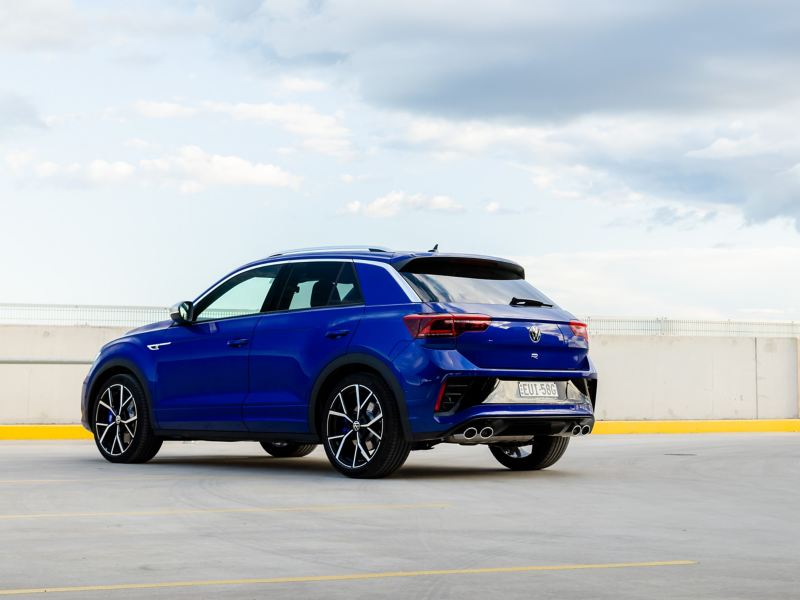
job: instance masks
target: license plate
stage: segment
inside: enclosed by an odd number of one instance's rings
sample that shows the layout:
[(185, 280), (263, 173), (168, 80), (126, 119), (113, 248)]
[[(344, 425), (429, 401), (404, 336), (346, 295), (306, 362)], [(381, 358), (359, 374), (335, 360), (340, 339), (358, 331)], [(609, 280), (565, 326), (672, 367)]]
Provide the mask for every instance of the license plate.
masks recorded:
[(551, 382), (520, 381), (518, 384), (519, 397), (524, 398), (558, 398), (558, 390), (556, 384)]

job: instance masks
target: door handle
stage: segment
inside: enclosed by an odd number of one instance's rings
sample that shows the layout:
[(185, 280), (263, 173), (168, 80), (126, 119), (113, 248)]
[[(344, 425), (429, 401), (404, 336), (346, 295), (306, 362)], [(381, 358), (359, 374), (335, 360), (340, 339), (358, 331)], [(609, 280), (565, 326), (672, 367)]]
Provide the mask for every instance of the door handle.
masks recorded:
[(326, 337), (332, 339), (336, 339), (341, 338), (349, 334), (351, 330), (344, 329), (339, 330), (331, 330), (325, 333)]
[(229, 340), (227, 343), (228, 346), (233, 348), (237, 348), (242, 347), (247, 345), (249, 341), (248, 339), (236, 339), (232, 340)]

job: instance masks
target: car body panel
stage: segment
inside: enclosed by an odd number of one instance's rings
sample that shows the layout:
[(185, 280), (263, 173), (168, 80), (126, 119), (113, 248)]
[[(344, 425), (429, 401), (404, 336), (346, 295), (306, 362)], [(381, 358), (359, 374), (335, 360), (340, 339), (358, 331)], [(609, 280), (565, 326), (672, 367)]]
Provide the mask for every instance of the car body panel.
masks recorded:
[(270, 431), (283, 431), (301, 433), (310, 431), (308, 419), (308, 399), (317, 374), (330, 362), (345, 354), (358, 328), (364, 309), (363, 304), (271, 313), (261, 317), (255, 330), (250, 357), (250, 387), (243, 409), (243, 419), (248, 430), (257, 432)]

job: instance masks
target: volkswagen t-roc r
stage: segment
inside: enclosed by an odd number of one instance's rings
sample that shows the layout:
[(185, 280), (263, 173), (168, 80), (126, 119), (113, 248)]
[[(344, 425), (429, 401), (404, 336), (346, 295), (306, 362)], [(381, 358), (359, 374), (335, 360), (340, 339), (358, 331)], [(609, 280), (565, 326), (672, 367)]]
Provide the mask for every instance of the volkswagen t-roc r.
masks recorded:
[(505, 259), (431, 252), (395, 252), (380, 248), (332, 249), (286, 251), (246, 265), (223, 277), (195, 300), (173, 306), (170, 320), (138, 328), (104, 346), (85, 380), (82, 396), (82, 424), (93, 433), (101, 455), (111, 462), (146, 462), (155, 456), (164, 440), (256, 440), (274, 457), (303, 457), (321, 443), (333, 467), (351, 477), (383, 477), (401, 467), (411, 450), (428, 449), (441, 442), (487, 446), (499, 463), (513, 470), (543, 469), (555, 463), (566, 450), (570, 437), (591, 432), (598, 377), (588, 355), (588, 328), (524, 280), (523, 267)]

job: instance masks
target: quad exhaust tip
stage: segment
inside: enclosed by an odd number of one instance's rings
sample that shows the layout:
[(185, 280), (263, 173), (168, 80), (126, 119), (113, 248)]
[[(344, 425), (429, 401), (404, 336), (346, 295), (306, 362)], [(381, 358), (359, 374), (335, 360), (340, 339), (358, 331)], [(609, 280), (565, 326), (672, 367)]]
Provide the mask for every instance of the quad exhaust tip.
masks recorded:
[(580, 436), (589, 434), (591, 431), (591, 425), (583, 425), (583, 426), (576, 424), (571, 430), (570, 432), (572, 436)]
[(479, 434), (482, 439), (488, 439), (494, 436), (494, 431), (492, 427), (487, 426), (481, 429)]
[(474, 427), (470, 427), (466, 429), (465, 429), (463, 433), (463, 436), (465, 440), (470, 440), (474, 438), (478, 435), (478, 430)]

